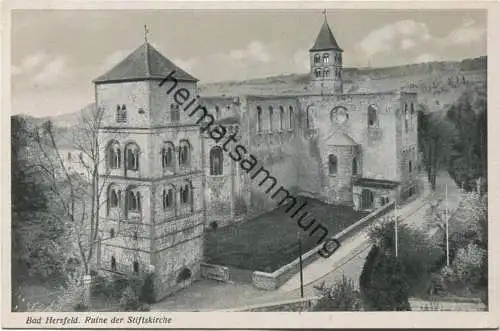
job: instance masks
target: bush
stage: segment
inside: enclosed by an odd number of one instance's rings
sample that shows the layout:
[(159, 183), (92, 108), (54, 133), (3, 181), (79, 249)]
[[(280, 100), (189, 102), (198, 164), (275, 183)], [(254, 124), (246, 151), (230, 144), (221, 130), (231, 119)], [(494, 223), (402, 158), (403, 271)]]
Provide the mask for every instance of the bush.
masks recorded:
[(149, 274), (145, 279), (141, 291), (140, 299), (142, 303), (143, 302), (150, 304), (155, 302), (154, 280), (154, 276), (153, 274)]
[(132, 286), (128, 286), (123, 292), (121, 297), (120, 300), (120, 307), (125, 311), (137, 311), (141, 306), (141, 304), (138, 296), (134, 289), (133, 290)]
[(210, 221), (210, 228), (214, 231), (216, 231), (218, 227), (218, 223), (216, 221), (212, 221), (211, 223)]
[(315, 288), (320, 292), (322, 297), (316, 304), (313, 309), (315, 311), (361, 311), (361, 306), (360, 295), (358, 291), (356, 291), (353, 281), (343, 276), (341, 281), (335, 284), (332, 288), (326, 287), (324, 283), (320, 286)]

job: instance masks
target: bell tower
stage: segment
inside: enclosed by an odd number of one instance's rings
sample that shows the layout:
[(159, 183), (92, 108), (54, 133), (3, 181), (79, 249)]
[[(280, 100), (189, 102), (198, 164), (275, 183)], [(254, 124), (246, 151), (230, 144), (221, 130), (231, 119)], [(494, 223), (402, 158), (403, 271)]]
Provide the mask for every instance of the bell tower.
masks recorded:
[(326, 15), (326, 9), (323, 11), (324, 21), (313, 46), (309, 51), (310, 55), (310, 67), (311, 83), (315, 89), (320, 89), (324, 91), (339, 93), (343, 93), (342, 68), (342, 55), (343, 51), (339, 46), (329, 26)]

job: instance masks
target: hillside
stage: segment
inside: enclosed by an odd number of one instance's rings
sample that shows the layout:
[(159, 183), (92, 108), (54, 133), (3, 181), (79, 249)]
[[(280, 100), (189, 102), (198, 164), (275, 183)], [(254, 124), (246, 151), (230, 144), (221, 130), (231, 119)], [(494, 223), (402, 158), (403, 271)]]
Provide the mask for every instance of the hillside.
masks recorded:
[[(464, 90), (472, 85), (485, 89), (487, 73), (487, 57), (483, 56), (475, 59), (466, 59), (461, 61), (431, 62), (383, 68), (344, 68), (344, 92), (375, 92), (405, 89), (410, 89), (418, 92), (419, 102), (426, 105), (432, 111), (444, 111), (448, 105), (455, 101)], [(208, 96), (225, 95), (229, 96), (251, 94), (262, 95), (300, 93), (306, 92), (309, 79), (308, 74), (289, 74), (242, 81), (234, 81), (200, 84), (200, 96)], [(87, 112), (95, 105), (91, 103), (76, 112), (48, 118), (38, 118), (32, 120), (39, 122), (51, 119), (57, 127), (70, 128), (77, 124), (82, 114)]]

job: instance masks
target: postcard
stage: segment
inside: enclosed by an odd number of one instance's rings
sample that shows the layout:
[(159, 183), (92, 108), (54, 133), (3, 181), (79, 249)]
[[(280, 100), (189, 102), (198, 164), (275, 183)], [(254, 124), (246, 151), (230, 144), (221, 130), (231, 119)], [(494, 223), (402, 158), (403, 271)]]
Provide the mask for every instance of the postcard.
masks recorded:
[(24, 328), (289, 329), (300, 328), (482, 328), (499, 326), (495, 304), (497, 245), (491, 238), (498, 201), (495, 115), (492, 110), (498, 103), (498, 64), (487, 59), (498, 58), (500, 5), (490, 2), (164, 2), (98, 1), (89, 3), (69, 1), (26, 2), (8, 1), (3, 6), (2, 100), (3, 104), (3, 241), (3, 328)]

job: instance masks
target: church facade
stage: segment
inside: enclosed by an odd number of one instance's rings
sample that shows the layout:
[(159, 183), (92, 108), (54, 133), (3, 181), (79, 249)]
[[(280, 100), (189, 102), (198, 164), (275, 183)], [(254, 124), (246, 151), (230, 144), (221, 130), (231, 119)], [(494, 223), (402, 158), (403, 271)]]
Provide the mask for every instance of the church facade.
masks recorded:
[[(154, 283), (158, 299), (188, 285), (199, 276), (203, 253), (203, 233), (207, 227), (223, 226), (248, 219), (277, 206), (251, 176), (243, 170), (208, 133), (201, 130), (198, 116), (189, 116), (161, 83), (169, 73), (175, 72), (176, 84), (197, 97), (197, 79), (181, 69), (146, 42), (109, 71), (95, 80), (96, 104), (104, 112), (99, 137), (103, 162), (99, 167), (107, 191), (101, 196), (99, 268), (112, 272), (141, 274), (154, 272)], [(292, 194), (309, 196), (331, 203), (349, 205), (358, 210), (372, 210), (391, 201), (398, 201), (416, 192), (416, 167), (418, 162), (416, 94), (408, 92), (364, 93), (344, 93), (342, 75), (343, 50), (339, 47), (326, 19), (310, 52), (310, 88), (303, 93), (292, 95), (249, 95), (209, 97), (198, 97), (198, 102), (247, 149), (281, 186), (286, 187)]]

